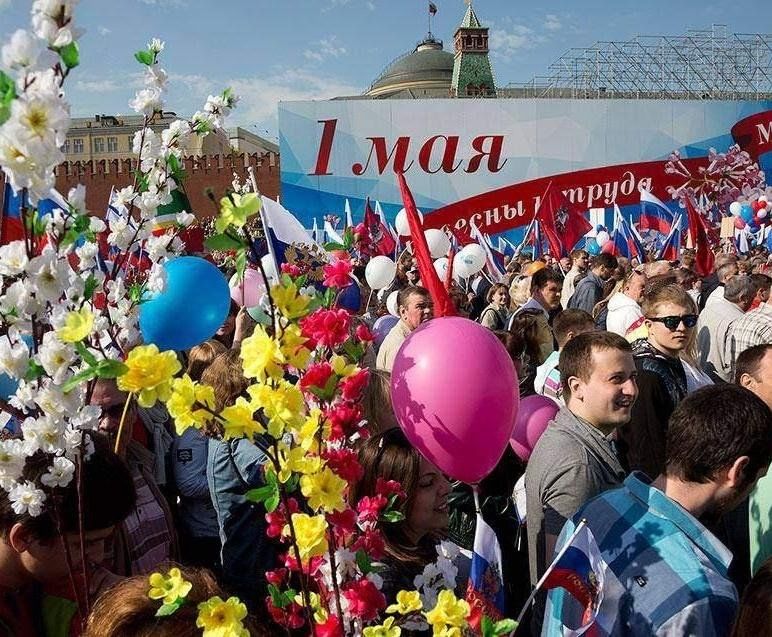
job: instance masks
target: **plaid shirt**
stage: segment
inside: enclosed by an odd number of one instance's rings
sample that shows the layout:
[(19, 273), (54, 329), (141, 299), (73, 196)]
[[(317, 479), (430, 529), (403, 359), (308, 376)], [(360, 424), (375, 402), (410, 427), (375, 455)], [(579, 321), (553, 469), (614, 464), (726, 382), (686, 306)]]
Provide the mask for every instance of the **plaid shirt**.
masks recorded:
[(772, 343), (772, 305), (764, 303), (757, 308), (748, 312), (731, 323), (729, 340), (731, 349), (730, 353), (732, 365), (732, 379), (734, 376), (734, 365), (738, 356), (744, 351), (756, 345)]
[[(710, 637), (730, 634), (737, 606), (737, 591), (726, 574), (733, 555), (700, 522), (674, 501), (652, 486), (644, 474), (636, 472), (629, 476), (622, 487), (607, 492), (590, 501), (565, 526), (556, 546), (556, 552), (571, 534), (580, 519), (585, 518), (609, 570), (594, 625), (600, 635), (696, 635)], [(583, 608), (563, 589), (552, 589), (549, 594), (542, 635), (571, 634), (564, 628), (581, 626)]]

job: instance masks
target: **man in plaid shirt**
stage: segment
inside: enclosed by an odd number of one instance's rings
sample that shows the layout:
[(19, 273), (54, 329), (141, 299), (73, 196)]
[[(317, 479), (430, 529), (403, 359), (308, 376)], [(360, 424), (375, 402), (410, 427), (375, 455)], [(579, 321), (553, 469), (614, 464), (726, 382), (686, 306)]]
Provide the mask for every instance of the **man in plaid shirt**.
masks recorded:
[(744, 351), (756, 345), (772, 343), (772, 298), (769, 294), (772, 278), (764, 275), (754, 275), (754, 277), (762, 276), (766, 279), (767, 291), (767, 297), (765, 302), (761, 304), (755, 309), (748, 312), (731, 323), (727, 343), (731, 349), (727, 356), (732, 363), (732, 379), (734, 375), (734, 367), (738, 356)]
[(667, 436), (666, 472), (652, 480), (641, 472), (632, 473), (620, 488), (607, 491), (584, 506), (565, 526), (556, 546), (556, 554), (572, 534), (579, 520), (584, 519), (598, 546), (603, 570), (592, 579), (601, 585), (590, 610), (562, 588), (553, 588), (549, 594), (542, 635), (580, 634), (569, 632), (593, 624), (588, 633), (600, 635), (696, 635), (706, 637), (729, 635), (737, 608), (737, 591), (727, 575), (732, 553), (697, 519), (714, 517), (732, 509), (747, 497), (761, 475), (765, 474), (772, 458), (772, 419), (768, 405), (743, 387), (726, 384), (701, 388), (682, 401), (671, 416)]

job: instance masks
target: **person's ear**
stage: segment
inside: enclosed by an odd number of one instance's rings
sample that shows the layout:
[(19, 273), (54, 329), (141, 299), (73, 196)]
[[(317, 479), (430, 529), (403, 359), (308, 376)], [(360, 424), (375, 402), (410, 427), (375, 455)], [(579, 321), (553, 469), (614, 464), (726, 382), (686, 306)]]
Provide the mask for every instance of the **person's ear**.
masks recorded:
[(572, 397), (574, 397), (578, 400), (582, 401), (584, 397), (583, 389), (584, 385), (580, 379), (576, 376), (572, 376), (568, 378), (568, 384)]
[(727, 480), (730, 486), (737, 488), (747, 484), (747, 470), (750, 459), (748, 456), (739, 456), (732, 464), (727, 471)]
[(32, 538), (30, 533), (21, 523), (15, 523), (11, 528), (8, 534), (8, 543), (15, 552), (20, 554), (26, 552), (29, 548), (32, 542)]
[(749, 373), (743, 373), (737, 382), (741, 386), (749, 390), (754, 384), (755, 380)]

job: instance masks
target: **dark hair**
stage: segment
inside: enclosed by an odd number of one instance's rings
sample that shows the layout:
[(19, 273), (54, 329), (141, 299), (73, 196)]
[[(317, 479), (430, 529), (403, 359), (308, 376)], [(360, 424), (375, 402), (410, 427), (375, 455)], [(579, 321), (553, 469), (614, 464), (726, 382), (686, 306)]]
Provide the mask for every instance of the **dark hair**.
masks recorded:
[[(413, 504), (420, 477), (421, 456), (407, 439), (403, 431), (398, 426), (386, 430), (367, 439), (360, 446), (358, 452), (358, 460), (364, 472), (362, 478), (352, 485), (349, 497), (354, 507), (362, 497), (375, 495), (378, 478), (398, 481), (407, 497), (398, 509), (407, 517)], [(386, 553), (401, 564), (419, 566), (434, 560), (432, 553), (420, 554), (404, 532), (404, 520), (400, 522), (383, 524), (382, 532), (384, 537)]]
[(766, 353), (772, 349), (772, 344), (768, 343), (753, 346), (740, 353), (736, 360), (735, 367), (735, 382), (739, 382), (743, 374), (747, 374), (754, 378), (758, 379), (760, 365)]
[(544, 267), (532, 275), (530, 288), (532, 292), (535, 290), (544, 288), (549, 282), (553, 282), (560, 286), (561, 278), (553, 269)]
[(750, 276), (746, 275), (736, 275), (727, 281), (724, 286), (724, 297), (726, 300), (734, 303), (743, 300), (750, 301), (756, 293), (756, 289), (754, 286)]
[(577, 259), (578, 257), (583, 256), (589, 257), (589, 253), (585, 250), (583, 249), (574, 249), (570, 254), (570, 258), (573, 260)]
[(772, 558), (768, 558), (761, 566), (744, 590), (731, 637), (754, 637), (766, 634), (772, 634)]
[(188, 353), (188, 361), (186, 371), (193, 381), (200, 381), (202, 373), (213, 361), (219, 354), (226, 352), (228, 348), (222, 342), (212, 339), (210, 339), (190, 349)]
[[(136, 506), (136, 494), (133, 480), (126, 464), (112, 449), (107, 437), (97, 431), (89, 431), (88, 435), (93, 443), (94, 451), (82, 464), (81, 488), (84, 532), (111, 528), (123, 521)], [(48, 541), (58, 535), (56, 513), (60, 516), (61, 527), (64, 534), (77, 533), (79, 529), (77, 483), (77, 474), (66, 487), (58, 487), (55, 494), (47, 494), (46, 507), (40, 515), (33, 517), (26, 513), (18, 516), (13, 510), (7, 492), (0, 489), (0, 534), (5, 537), (15, 523), (21, 523), (28, 532), (42, 541)], [(47, 472), (51, 462), (51, 455), (38, 452), (27, 460), (23, 474), (24, 479), (38, 483), (41, 477)], [(55, 502), (56, 512), (51, 509)]]
[(594, 256), (591, 263), (591, 269), (594, 269), (600, 266), (603, 266), (610, 270), (615, 270), (618, 266), (618, 261), (616, 257), (607, 253), (601, 253)]
[(772, 454), (772, 414), (768, 406), (757, 396), (745, 388), (729, 384), (720, 384), (702, 388), (690, 394), (680, 402), (672, 414), (668, 426), (666, 442), (666, 472), (688, 482), (707, 483), (722, 469), (729, 467), (739, 457), (746, 456), (750, 458), (746, 473), (748, 482), (754, 481), (760, 469), (769, 464)]
[(430, 299), (430, 295), (427, 289), (423, 287), (411, 285), (401, 289), (398, 293), (397, 300), (397, 307), (407, 306), (407, 302), (410, 296), (414, 294), (423, 296)]
[(769, 290), (772, 286), (772, 277), (765, 274), (760, 273), (756, 273), (750, 275), (753, 287), (756, 292), (759, 290)]
[(534, 365), (540, 356), (539, 325), (539, 317), (544, 313), (540, 310), (534, 308), (517, 311), (510, 319), (506, 337), (501, 339), (513, 361), (521, 358), (525, 353)]
[(508, 298), (509, 296), (509, 290), (508, 286), (502, 283), (496, 283), (489, 288), (486, 294), (486, 302), (491, 303), (493, 295), (498, 291), (502, 289), (506, 292)]
[(588, 326), (594, 327), (594, 321), (591, 315), (584, 310), (576, 308), (569, 308), (561, 312), (555, 317), (552, 328), (554, 335), (559, 347), (564, 346), (567, 341), (568, 334), (587, 327)]
[(593, 352), (613, 349), (632, 353), (632, 348), (629, 342), (618, 334), (606, 331), (594, 331), (580, 334), (567, 342), (561, 351), (558, 364), (564, 396), (569, 399), (571, 392), (568, 379), (575, 376), (585, 382), (591, 377), (594, 368), (593, 361)]

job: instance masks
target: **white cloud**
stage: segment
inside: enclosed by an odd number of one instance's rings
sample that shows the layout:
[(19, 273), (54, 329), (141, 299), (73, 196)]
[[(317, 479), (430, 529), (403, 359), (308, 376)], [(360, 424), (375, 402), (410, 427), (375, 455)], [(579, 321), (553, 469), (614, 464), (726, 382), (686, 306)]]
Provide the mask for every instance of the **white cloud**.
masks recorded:
[(545, 21), (543, 25), (544, 28), (549, 31), (557, 31), (561, 29), (563, 25), (560, 19), (557, 15), (553, 14), (547, 14), (545, 17)]
[(12, 0), (0, 0), (0, 11), (2, 11), (9, 7), (10, 7), (11, 1)]
[(99, 35), (104, 36), (109, 35), (112, 31), (108, 28), (104, 26), (99, 26), (97, 29)]
[(490, 29), (490, 49), (493, 54), (505, 60), (511, 59), (519, 50), (531, 48), (544, 39), (543, 37), (535, 33), (531, 28), (518, 24), (514, 24), (503, 27), (495, 27)]
[(76, 88), (90, 93), (105, 93), (125, 88), (113, 80), (109, 79), (105, 79), (103, 80), (78, 80), (75, 84)]
[(346, 53), (346, 48), (340, 45), (335, 35), (331, 35), (329, 38), (325, 38), (315, 43), (311, 49), (306, 49), (303, 53), (304, 57), (309, 60), (315, 62), (321, 62), (329, 58), (338, 58)]

